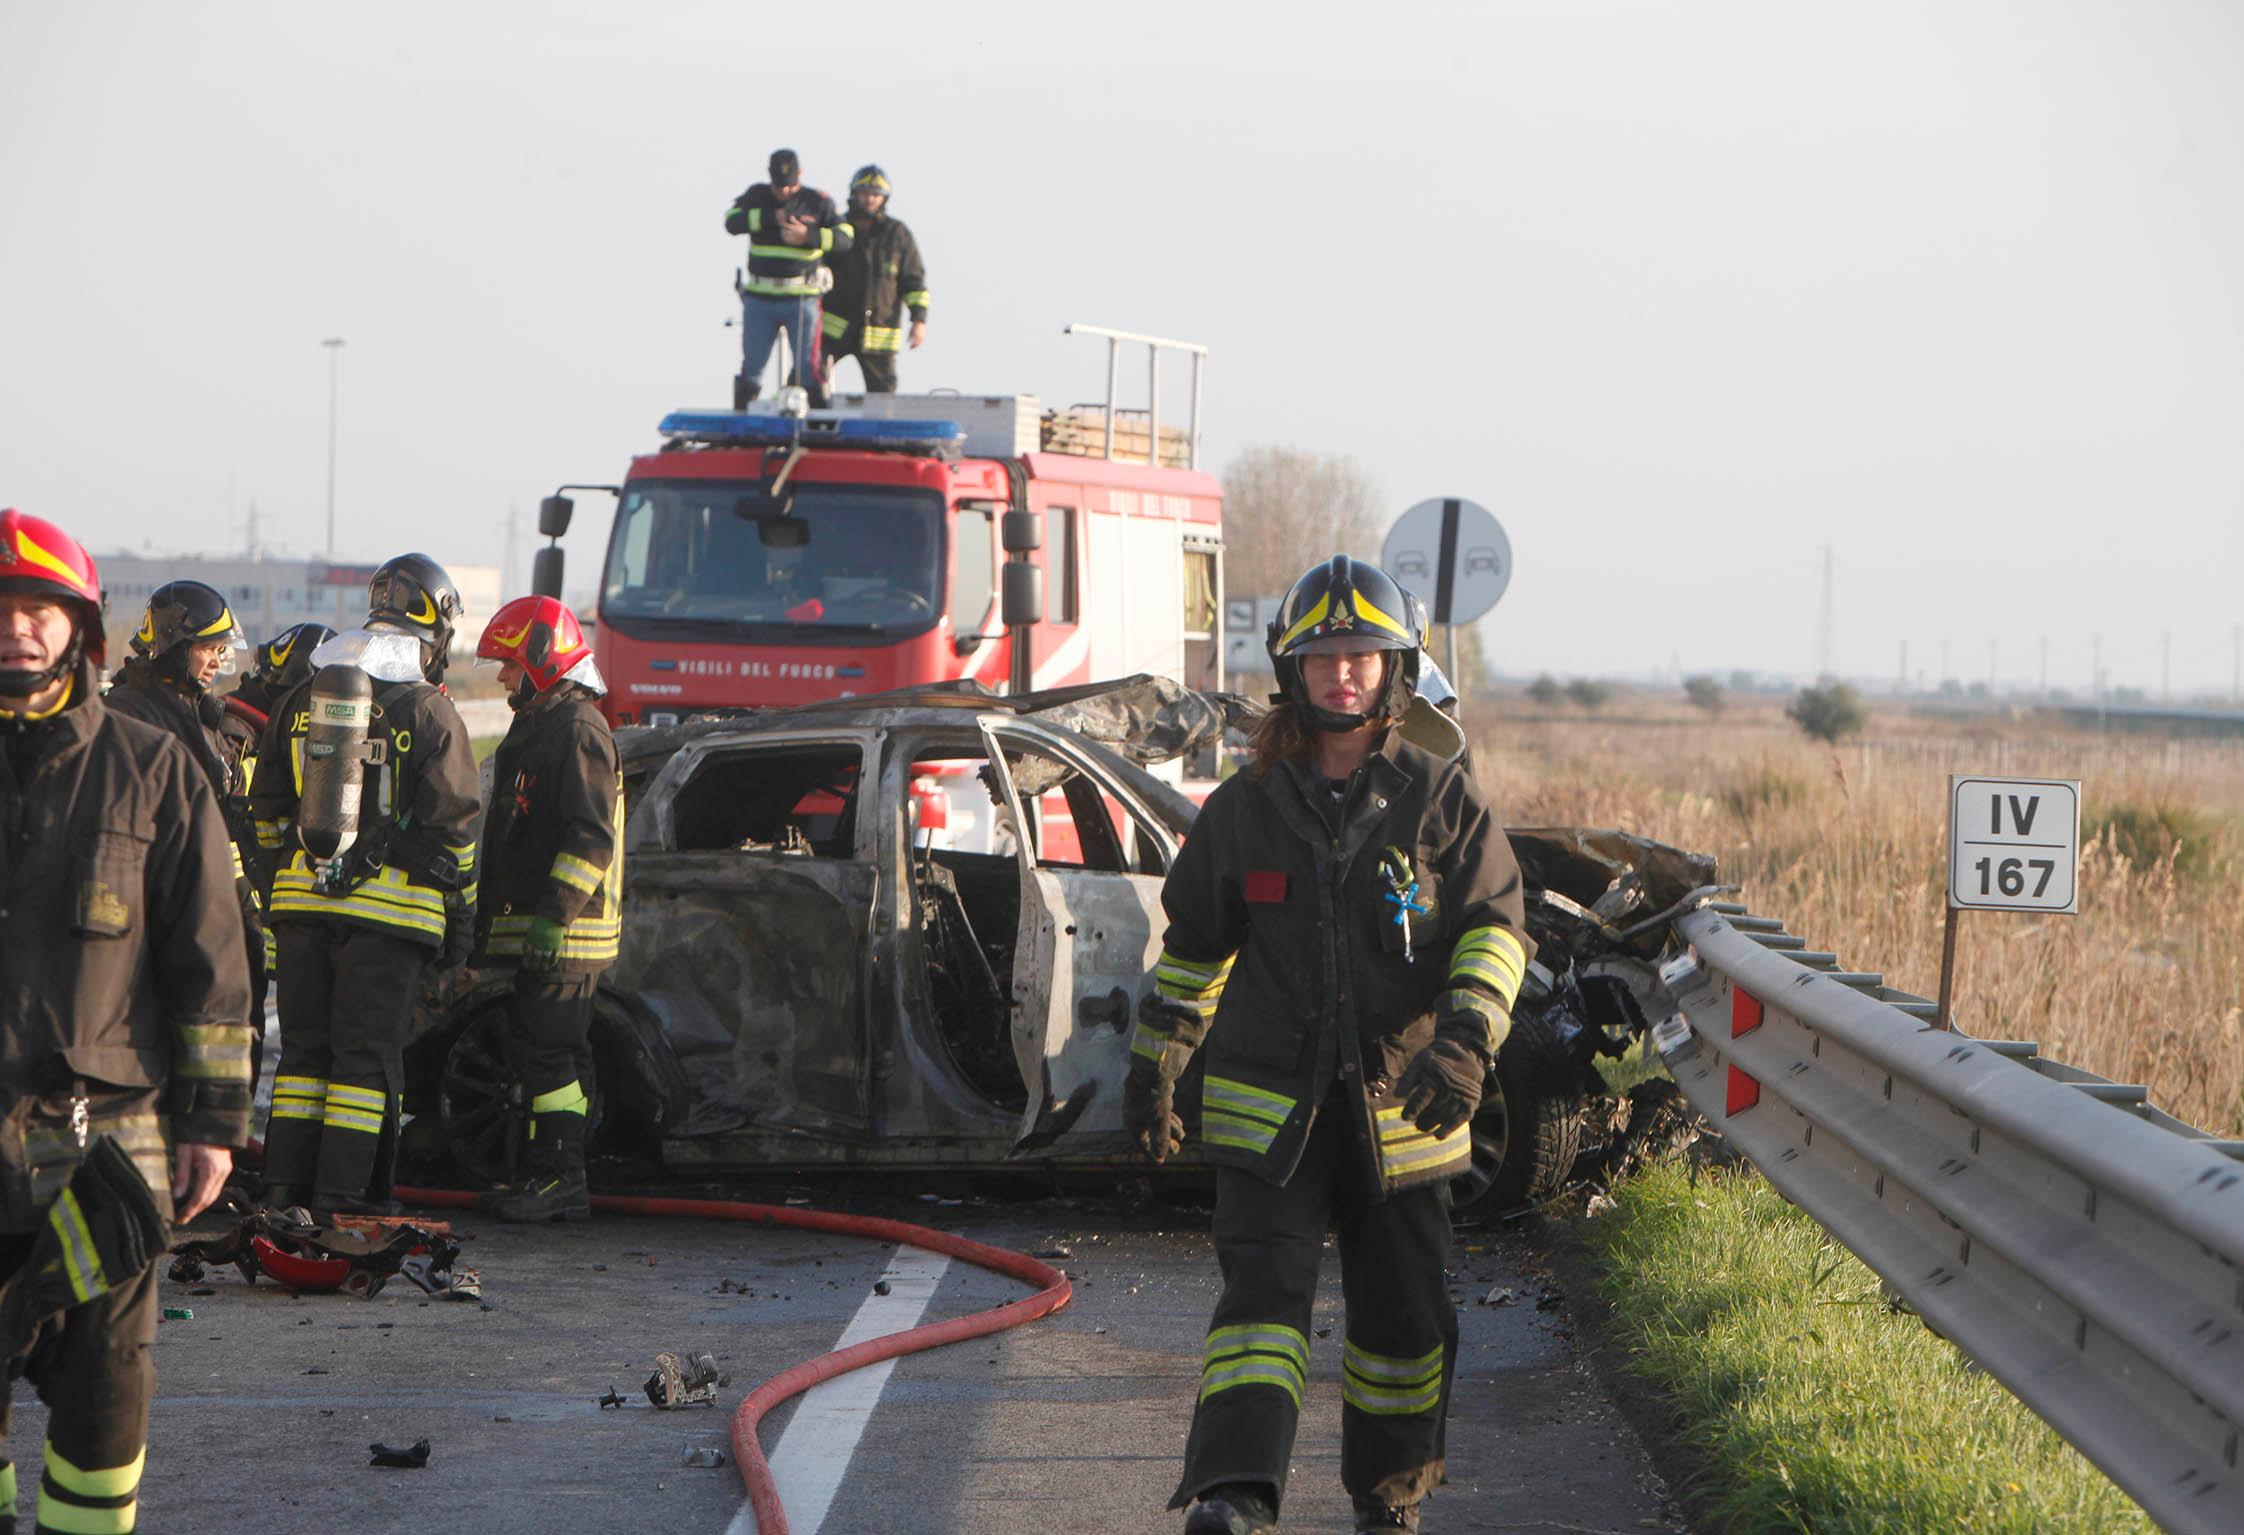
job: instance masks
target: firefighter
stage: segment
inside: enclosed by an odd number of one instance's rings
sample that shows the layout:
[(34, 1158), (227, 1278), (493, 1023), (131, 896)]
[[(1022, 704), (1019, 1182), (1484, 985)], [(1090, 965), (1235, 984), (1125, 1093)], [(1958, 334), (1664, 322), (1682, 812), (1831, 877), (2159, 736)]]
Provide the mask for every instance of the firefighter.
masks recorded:
[(249, 668), (231, 696), (262, 717), (269, 717), (277, 701), (293, 688), (309, 680), (312, 674), (311, 658), (314, 652), (337, 632), (319, 622), (305, 622), (288, 627), (255, 648)]
[(106, 701), (112, 711), (154, 726), (177, 738), (207, 775), (227, 823), (251, 987), (247, 1021), (252, 1029), (252, 1072), (261, 1063), (266, 941), (256, 887), (244, 857), (255, 849), (246, 811), (246, 763), (254, 750), (248, 724), (213, 691), (214, 682), (248, 647), (224, 594), (197, 580), (176, 580), (158, 587), (151, 595), (129, 644), (132, 654), (113, 677)]
[(1424, 633), (1409, 598), (1378, 568), (1340, 555), (1304, 574), (1285, 597), (1267, 645), (1281, 690), (1253, 739), (1253, 764), (1210, 795), (1164, 885), (1165, 951), (1133, 1036), (1124, 1122), (1157, 1162), (1183, 1144), (1174, 1084), (1197, 1047), (1207, 1041), (1198, 1139), (1218, 1178), (1213, 1234), (1224, 1283), (1206, 1341), (1198, 1400), (1174, 1507), (1187, 1506), (1189, 1535), (1244, 1535), (1276, 1528), (1307, 1370), (1313, 1294), (1327, 1223), (1337, 1229), (1345, 1295), (1342, 1472), (1360, 1531), (1418, 1530), (1420, 1501), (1444, 1479), (1444, 1425), (1458, 1331), (1443, 1277), (1451, 1240), (1446, 1182), (1470, 1165), (1470, 1126), (1528, 956), (1520, 879), (1507, 840), (1468, 770), (1407, 742), (1395, 727), (1412, 699)]
[(761, 375), (780, 332), (787, 333), (796, 377), (815, 407), (827, 403), (820, 353), (822, 259), (850, 247), (854, 233), (825, 192), (802, 185), (799, 158), (792, 149), (779, 149), (768, 158), (768, 182), (750, 185), (729, 209), (724, 223), (727, 233), (749, 237), (749, 257), (739, 289), (743, 305), (743, 363), (734, 385), (734, 409), (742, 409), (758, 395)]
[(433, 958), (457, 964), (471, 941), (479, 785), (470, 740), (454, 706), (440, 687), (462, 598), (446, 571), (423, 553), (387, 560), (371, 577), (366, 624), (327, 641), (312, 657), (313, 666), (352, 665), (371, 679), (375, 740), (384, 760), (365, 767), (356, 839), (336, 858), (315, 861), (303, 842), (304, 823), (315, 813), (325, 825), (335, 807), (304, 803), (306, 744), (320, 672), (280, 698), (259, 751), (250, 802), (260, 848), (274, 864), (267, 907), (276, 934), (281, 1051), (266, 1142), (267, 1203), (276, 1207), (307, 1205), (318, 1219), (340, 1212), (389, 1212), (402, 1081), (402, 1052), (424, 971)]
[[(248, 811), (247, 787), (254, 779), (257, 749), (278, 699), (311, 677), (310, 655), (336, 631), (320, 622), (306, 622), (290, 626), (253, 650), (250, 667), (225, 701), (226, 717), (220, 728), (239, 757), (235, 781), (241, 785), (239, 801), (229, 802), (229, 821), (235, 831), (238, 849), (247, 869), (261, 926), (263, 893), (271, 881), (265, 853), (256, 843), (253, 818)], [(264, 1008), (277, 958), (270, 927), (263, 927), (261, 945), (252, 962), (253, 1064), (262, 1070)]]
[[(157, 1271), (169, 1219), (191, 1220), (215, 1199), (250, 1128), (248, 994), (223, 821), (208, 773), (171, 736), (115, 712), (96, 691), (105, 649), (102, 593), (95, 565), (78, 543), (51, 522), (0, 510), (0, 808), (7, 830), (0, 847), (0, 1125), (0, 1348), (8, 1381), (27, 1376), (50, 1411), (36, 1517), (40, 1531), (132, 1531), (144, 1458), (158, 1307)], [(0, 1460), (0, 1530), (14, 1529), (16, 1466)], [(0, 1433), (7, 1425), (6, 1384), (0, 1384)]]
[(485, 1205), (504, 1220), (529, 1222), (588, 1218), (590, 1212), (585, 1172), (586, 1094), (581, 1076), (598, 976), (618, 955), (621, 927), (623, 808), (619, 760), (610, 731), (596, 704), (606, 688), (573, 613), (552, 596), (530, 596), (509, 601), (490, 619), (477, 648), (478, 657), (496, 663), (515, 717), (493, 760), (492, 795), (479, 862), (478, 962), (514, 968), (513, 991), (506, 1041), (507, 1060), (528, 1111), (528, 1145), (521, 1179)]
[[(850, 184), (851, 243), (826, 261), (834, 279), (825, 299), (822, 325), (828, 379), (837, 360), (845, 356), (857, 357), (867, 393), (894, 393), (897, 387), (897, 358), (902, 347), (919, 348), (925, 341), (929, 303), (924, 267), (911, 229), (884, 211), (893, 189), (884, 171), (875, 163), (859, 168)], [(909, 311), (909, 331), (900, 323)]]

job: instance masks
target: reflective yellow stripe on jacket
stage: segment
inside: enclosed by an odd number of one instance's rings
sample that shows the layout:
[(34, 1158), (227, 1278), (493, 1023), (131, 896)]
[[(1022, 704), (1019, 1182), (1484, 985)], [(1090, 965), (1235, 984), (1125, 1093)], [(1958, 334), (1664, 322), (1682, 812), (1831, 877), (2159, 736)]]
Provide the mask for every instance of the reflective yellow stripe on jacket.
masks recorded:
[(309, 854), (299, 851), (275, 875), (270, 913), (276, 919), (298, 916), (333, 917), (402, 930), (442, 941), (446, 926), (444, 896), (439, 890), (413, 882), (402, 870), (388, 866), (347, 893), (332, 896), (319, 893)]
[[(581, 857), (564, 852), (555, 855), (550, 877), (581, 892), (597, 895), (565, 929), (562, 951), (563, 961), (605, 963), (615, 959), (621, 948), (624, 860), (622, 837), (625, 821), (625, 807), (620, 784), (615, 802), (610, 862), (604, 871)], [(484, 949), (492, 957), (519, 956), (534, 916), (533, 912), (501, 912), (493, 918)]]

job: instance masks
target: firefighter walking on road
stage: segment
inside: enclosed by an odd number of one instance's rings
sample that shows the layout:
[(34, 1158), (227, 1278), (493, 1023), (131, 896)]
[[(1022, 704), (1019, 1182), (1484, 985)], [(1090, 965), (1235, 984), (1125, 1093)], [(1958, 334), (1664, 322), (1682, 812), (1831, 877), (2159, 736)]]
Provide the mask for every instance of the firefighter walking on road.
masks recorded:
[(477, 961), (515, 971), (505, 1050), (529, 1120), (521, 1177), (485, 1202), (503, 1220), (531, 1222), (588, 1218), (585, 1152), (588, 1100), (582, 1076), (597, 978), (618, 956), (621, 931), (623, 789), (617, 750), (597, 702), (606, 689), (574, 614), (556, 598), (533, 595), (508, 602), (492, 617), (478, 645), (478, 657), (496, 663), (515, 717), (493, 760), (492, 795), (481, 852)]
[[(110, 709), (96, 688), (105, 650), (100, 578), (85, 550), (51, 522), (0, 511), (0, 976), (0, 1291), (0, 1348), (8, 1378), (27, 1377), (50, 1410), (36, 1516), (40, 1531), (133, 1531), (143, 1466), (158, 1308), (157, 1271), (171, 1217), (189, 1221), (216, 1197), (248, 1132), (251, 1103), (248, 986), (227, 835), (208, 771), (170, 736)], [(18, 1491), (16, 1466), (0, 1460), (0, 1530), (13, 1530)], [(6, 1384), (0, 1384), (0, 1434), (7, 1426)]]
[(1344, 1292), (1342, 1481), (1355, 1503), (1357, 1531), (1419, 1530), (1419, 1503), (1444, 1479), (1444, 1433), (1458, 1328), (1443, 1276), (1451, 1242), (1447, 1181), (1470, 1166), (1470, 1126), (1528, 958), (1520, 879), (1507, 839), (1467, 768), (1406, 742), (1393, 725), (1409, 707), (1424, 637), (1421, 608), (1378, 568), (1341, 555), (1303, 575), (1284, 599), (1268, 643), (1281, 697), (1254, 736), (1254, 763), (1211, 793), (1164, 885), (1165, 952), (1133, 1037), (1124, 1121), (1156, 1161), (1182, 1145), (1175, 1082), (1205, 1039), (1199, 1139), (1218, 1176), (1213, 1235), (1224, 1284), (1209, 1332), (1184, 1473), (1171, 1507), (1190, 1505), (1187, 1535), (1250, 1535), (1276, 1529), (1309, 1361), (1312, 1305), (1327, 1224), (1336, 1229)]
[(781, 332), (787, 334), (795, 377), (816, 407), (827, 403), (821, 354), (821, 261), (850, 247), (853, 233), (825, 192), (802, 185), (799, 157), (790, 149), (779, 149), (769, 157), (767, 182), (751, 185), (737, 198), (724, 219), (727, 233), (749, 237), (749, 255), (739, 288), (743, 304), (742, 365), (734, 387), (734, 409), (740, 409), (758, 396), (761, 376)]
[[(276, 934), (281, 1051), (266, 1142), (267, 1200), (273, 1206), (308, 1205), (315, 1216), (390, 1209), (406, 1037), (425, 970), (432, 958), (463, 959), (472, 936), (475, 844), (480, 809), (478, 777), (469, 737), (441, 683), (461, 602), (458, 588), (437, 562), (417, 552), (381, 564), (370, 582), (368, 620), (318, 648), (313, 677), (280, 699), (260, 750), (250, 800), (259, 846), (275, 863), (267, 909)], [(372, 725), (356, 747), (374, 758), (349, 778), (350, 805), (321, 803), (307, 793), (307, 760), (346, 749), (322, 734), (328, 717), (349, 712), (345, 683), (371, 699)], [(340, 819), (353, 821), (343, 851), (316, 858), (309, 844), (331, 834)]]
[(828, 381), (835, 363), (844, 356), (856, 356), (867, 393), (893, 393), (898, 386), (898, 355), (906, 345), (915, 350), (924, 344), (930, 300), (923, 263), (911, 229), (885, 212), (892, 188), (882, 167), (872, 163), (859, 169), (851, 180), (849, 223), (854, 235), (849, 245), (826, 259), (834, 280), (824, 302), (823, 332)]

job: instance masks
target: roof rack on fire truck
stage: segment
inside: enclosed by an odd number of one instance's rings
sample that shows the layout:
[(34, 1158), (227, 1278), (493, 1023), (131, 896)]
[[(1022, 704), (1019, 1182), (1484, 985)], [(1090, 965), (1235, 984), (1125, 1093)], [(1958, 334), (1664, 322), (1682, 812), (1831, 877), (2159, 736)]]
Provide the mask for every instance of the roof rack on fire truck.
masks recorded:
[(671, 412), (659, 424), (668, 450), (695, 447), (814, 447), (822, 445), (866, 451), (888, 451), (956, 458), (968, 433), (951, 420), (895, 420), (867, 419), (830, 411), (812, 411), (802, 416), (733, 411), (684, 409)]

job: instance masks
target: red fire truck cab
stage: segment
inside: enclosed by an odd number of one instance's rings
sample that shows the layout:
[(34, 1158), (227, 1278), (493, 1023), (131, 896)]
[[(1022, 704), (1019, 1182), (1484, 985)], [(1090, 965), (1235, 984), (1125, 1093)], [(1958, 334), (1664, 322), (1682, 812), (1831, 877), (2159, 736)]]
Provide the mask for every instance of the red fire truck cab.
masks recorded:
[[(595, 643), (612, 724), (665, 724), (697, 711), (787, 705), (954, 678), (1039, 689), (1148, 671), (1200, 688), (1221, 686), (1221, 488), (1197, 469), (1111, 457), (1111, 436), (1085, 427), (1086, 411), (1046, 412), (1029, 396), (884, 396), (806, 414), (687, 410), (664, 419), (660, 448), (635, 459), (622, 487), (598, 589)], [(1141, 432), (1148, 459), (1184, 458), (1185, 443), (1166, 453)]]

